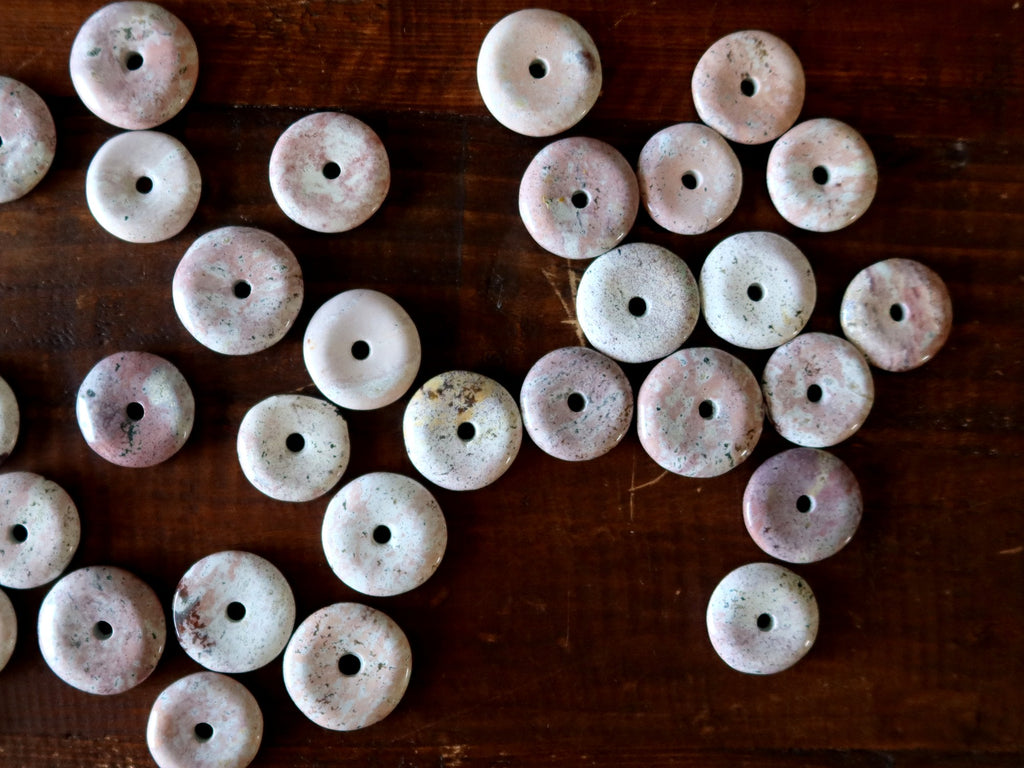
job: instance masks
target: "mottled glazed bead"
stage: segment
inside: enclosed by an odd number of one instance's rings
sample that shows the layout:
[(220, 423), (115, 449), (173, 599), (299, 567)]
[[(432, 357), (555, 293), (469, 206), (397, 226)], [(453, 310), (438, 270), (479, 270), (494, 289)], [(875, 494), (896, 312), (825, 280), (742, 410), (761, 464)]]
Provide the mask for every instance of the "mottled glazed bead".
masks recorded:
[(191, 389), (178, 369), (165, 359), (146, 352), (119, 352), (104, 358), (90, 370), (79, 389), (76, 404), (76, 413), (79, 427), (89, 447), (106, 460), (124, 467), (150, 467), (169, 459), (185, 444), (194, 422), (195, 404)]
[(240, 425), (237, 440), (237, 453), (243, 473), (253, 486), (266, 495), (281, 501), (298, 502), (309, 501), (325, 494), (339, 481), (347, 468), (350, 456), (350, 441), (347, 423), (337, 407), (321, 399), (304, 395), (286, 394), (272, 396), (255, 405), (248, 411)]
[(136, 243), (149, 243), (163, 241), (180, 233), (188, 224), (198, 205), (201, 189), (201, 179), (198, 165), (182, 143), (169, 135), (153, 131), (137, 131), (116, 135), (101, 146), (89, 164), (86, 177), (86, 199), (90, 211), (98, 223), (111, 234), (123, 240)]
[(175, 116), (184, 106), (194, 90), (198, 73), (198, 52), (192, 35), (178, 18), (160, 6), (147, 2), (116, 2), (102, 8), (93, 14), (79, 30), (71, 49), (70, 72), (74, 88), (87, 108), (104, 121), (124, 129), (148, 129), (165, 122)]
[(638, 161), (637, 174), (641, 199), (650, 216), (657, 224), (674, 233), (693, 235), (707, 232), (721, 224), (734, 210), (739, 200), (742, 188), (742, 169), (738, 159), (726, 140), (714, 130), (698, 123), (681, 123), (666, 128), (655, 134), (642, 149)]
[(304, 290), (301, 269), (297, 260), (286, 244), (270, 233), (250, 227), (228, 226), (209, 232), (197, 239), (185, 253), (175, 272), (172, 285), (173, 304), (179, 319), (197, 341), (216, 352), (231, 355), (247, 355), (266, 349), (280, 341), (292, 326), (301, 307)]
[(637, 399), (637, 429), (641, 444), (650, 457), (664, 469), (690, 477), (711, 477), (723, 474), (744, 461), (757, 443), (763, 427), (763, 407), (760, 388), (754, 376), (744, 363), (727, 352), (712, 348), (686, 348), (667, 357), (653, 368), (641, 386)]
[(337, 295), (320, 307), (309, 322), (304, 338), (303, 359), (312, 380), (325, 397), (343, 407), (355, 410), (369, 410), (383, 407), (396, 401), (406, 393), (416, 377), (421, 361), (421, 343), (416, 327), (409, 315), (396, 301), (385, 294), (370, 289), (353, 289)]
[(615, 148), (601, 141), (583, 137), (572, 137), (553, 142), (541, 150), (530, 163), (522, 178), (519, 191), (519, 209), (521, 218), (530, 235), (544, 249), (569, 259), (586, 259), (596, 257), (619, 244), (633, 225), (639, 208), (639, 191), (636, 176), (629, 164)]
[(817, 602), (809, 586), (801, 577), (784, 567), (771, 563), (753, 563), (735, 569), (720, 582), (712, 593), (707, 610), (707, 626), (710, 640), (716, 652), (729, 666), (741, 672), (753, 674), (771, 674), (783, 671), (799, 661), (811, 648), (817, 636), (819, 617)]
[(333, 233), (351, 230), (369, 219), (383, 203), (390, 186), (390, 168), (388, 156), (381, 140), (369, 126), (351, 115), (333, 112), (322, 112), (309, 115), (293, 123), (279, 138), (272, 151), (269, 169), (270, 186), (274, 197), (282, 211), (299, 225), (318, 232)]
[(12, 655), (16, 645), (17, 637), (17, 617), (12, 603), (6, 594), (0, 589), (0, 672), (5, 668)]
[(781, 436), (798, 445), (815, 448), (832, 446), (848, 438), (860, 428), (871, 410), (874, 400), (873, 378), (864, 355), (845, 339), (825, 333), (807, 333), (798, 336), (775, 350), (767, 362), (761, 379), (769, 418)]
[(602, 69), (597, 49), (590, 35), (575, 20), (555, 11), (533, 8), (510, 13), (492, 27), (484, 39), (477, 59), (477, 81), (481, 96), (490, 113), (503, 125), (520, 134), (537, 137), (554, 135), (568, 129), (580, 121), (596, 102), (602, 86)]
[(576, 298), (577, 320), (588, 341), (598, 350), (616, 360), (629, 363), (641, 363), (661, 359), (679, 348), (692, 333), (700, 315), (700, 299), (697, 282), (685, 262), (666, 248), (648, 243), (628, 243), (603, 254), (589, 265), (579, 282)]
[(38, 617), (38, 639), (43, 658), (54, 673), (69, 685), (89, 693), (107, 695), (121, 693), (139, 684), (151, 674), (162, 655), (166, 638), (166, 628), (162, 606), (153, 590), (136, 576), (119, 568), (106, 566), (91, 566), (74, 571), (59, 580), (43, 600)]
[(192, 659), (213, 672), (244, 673), (263, 667), (279, 655), (287, 643), (295, 623), (296, 609), (292, 590), (282, 573), (269, 561), (255, 554), (239, 551), (223, 551), (206, 556), (191, 566), (177, 585), (172, 604), (173, 623), (179, 644)]
[(353, 603), (336, 603), (315, 612), (299, 625), (285, 650), (283, 672), (286, 689), (295, 704), (314, 723), (330, 730), (349, 731), (370, 726), (390, 714), (404, 695), (411, 674), (412, 656), (409, 642), (399, 626), (388, 615), (367, 606)]
[(146, 738), (151, 755), (159, 768), (244, 768), (250, 764), (259, 750), (263, 731), (263, 716), (255, 697), (239, 682), (227, 676), (210, 672), (199, 672), (180, 679), (163, 690), (152, 705), (147, 725)]
[(51, 166), (56, 151), (56, 131), (52, 116), (46, 104), (38, 94), (26, 85), (9, 77), (0, 76), (0, 204), (21, 198), (33, 189), (43, 178)]
[(812, 268), (804, 254), (786, 238), (770, 232), (745, 232), (728, 237), (717, 245), (707, 257), (700, 273), (700, 292), (704, 317), (712, 331), (721, 338), (737, 346), (750, 349), (766, 349), (775, 347), (795, 337), (809, 320), (816, 301), (816, 284)]
[(431, 378), (415, 392), (407, 405), (403, 419), (403, 436), (409, 458), (418, 471), (431, 482), (450, 490), (475, 490), (491, 484), (507, 471), (520, 450), (522, 439), (522, 420), (517, 404), (504, 387), (488, 377), (465, 371), (451, 371)]
[(32, 472), (11, 472), (0, 474), (0, 585), (11, 588), (28, 589), (43, 585), (58, 577), (68, 566), (78, 546), (81, 532), (80, 519), (76, 506), (66, 491), (54, 482)]
[(421, 585), (434, 573), (441, 561), (447, 545), (447, 528), (441, 508), (431, 493), (417, 481), (395, 473), (373, 472), (347, 483), (328, 505), (322, 528), (322, 545), (330, 567), (345, 584), (364, 594), (375, 596), (390, 596), (404, 593)]
[(20, 412), (15, 394), (4, 379), (0, 377), (0, 464), (2, 464), (11, 453), (17, 441), (20, 429)]
[(634, 400), (631, 385), (620, 367), (613, 361), (599, 352), (583, 347), (566, 347), (549, 352), (533, 365), (524, 379), (520, 400), (524, 427), (536, 445), (551, 456), (569, 461), (584, 461), (604, 455), (621, 441), (632, 420)]
[(832, 232), (847, 226), (860, 217), (870, 205), (876, 192), (878, 177), (876, 164), (869, 146), (857, 131), (838, 120), (824, 118), (806, 121), (792, 128), (775, 143), (769, 156), (767, 171), (767, 184), (770, 197), (780, 215), (795, 226), (815, 232)]
[(952, 327), (952, 303), (944, 282), (933, 270), (914, 260), (894, 258), (875, 263), (857, 274), (847, 288), (842, 301), (840, 318), (843, 331), (847, 338), (865, 354), (872, 365), (888, 371), (899, 372), (914, 369), (931, 359), (946, 342)]
[(805, 93), (805, 75), (799, 59), (788, 43), (769, 33), (756, 30), (746, 30), (732, 33), (715, 42), (702, 56), (693, 73), (691, 87), (696, 110), (702, 121), (730, 140), (743, 144), (753, 145), (771, 141), (779, 137), (795, 123), (803, 105)]
[(839, 458), (825, 451), (808, 448), (795, 448), (783, 452), (767, 460), (753, 473), (746, 487), (743, 500), (743, 512), (746, 528), (757, 545), (769, 555), (790, 563), (807, 563), (819, 561), (836, 553), (846, 545), (857, 530), (862, 514), (863, 504), (859, 486), (853, 473)]

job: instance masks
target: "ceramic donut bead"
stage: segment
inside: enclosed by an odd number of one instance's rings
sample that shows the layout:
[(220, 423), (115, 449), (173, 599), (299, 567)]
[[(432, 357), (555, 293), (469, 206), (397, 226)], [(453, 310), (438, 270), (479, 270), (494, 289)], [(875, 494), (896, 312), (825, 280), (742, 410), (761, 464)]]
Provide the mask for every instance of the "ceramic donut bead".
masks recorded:
[(538, 137), (560, 133), (578, 123), (594, 104), (601, 90), (602, 72), (598, 51), (590, 35), (577, 22), (565, 15), (551, 10), (531, 8), (509, 14), (492, 27), (481, 44), (477, 64), (477, 80), (482, 100), (496, 120), (517, 133)]
[(162, 654), (166, 638), (166, 628), (162, 605), (153, 590), (136, 576), (120, 568), (104, 566), (90, 566), (65, 575), (53, 586), (42, 602), (38, 619), (38, 639), (43, 658), (52, 671), (69, 685), (89, 693), (107, 695), (122, 693), (144, 681), (154, 670)]
[(181, 373), (167, 360), (147, 352), (119, 352), (104, 358), (91, 369), (79, 388), (76, 404), (76, 413), (79, 427), (89, 447), (107, 461), (126, 467), (149, 467), (161, 463), (177, 453), (187, 440), (194, 422), (195, 404), (191, 390)]
[(294, 323), (302, 304), (304, 290), (301, 269), (292, 251), (279, 239), (270, 233), (248, 227), (230, 226), (208, 232), (193, 243), (180, 261), (173, 278), (172, 297), (178, 317), (189, 332), (203, 345), (222, 354), (247, 355), (269, 348), (282, 339)]
[(198, 165), (182, 143), (169, 135), (154, 131), (135, 131), (116, 135), (100, 147), (89, 164), (86, 176), (86, 199), (90, 211), (98, 223), (111, 234), (123, 240), (136, 243), (151, 243), (166, 240), (180, 233), (190, 221), (198, 205), (201, 189), (201, 179)]
[(0, 474), (0, 585), (11, 588), (28, 589), (40, 586), (54, 580), (67, 568), (79, 544), (81, 532), (80, 518), (76, 506), (66, 491), (54, 482), (31, 472), (11, 472)]
[(11, 453), (16, 443), (20, 429), (20, 412), (15, 394), (11, 388), (4, 379), (0, 377), (0, 465)]
[(163, 690), (152, 705), (147, 723), (146, 739), (151, 755), (159, 768), (246, 768), (258, 753), (263, 733), (263, 716), (255, 697), (239, 682), (227, 676), (211, 672), (198, 672), (180, 679)]
[(5, 668), (15, 649), (17, 638), (17, 617), (12, 603), (6, 593), (0, 590), (0, 672)]
[(0, 203), (6, 203), (20, 198), (27, 194), (41, 181), (51, 166), (56, 151), (56, 129), (50, 112), (42, 98), (29, 87), (12, 78), (0, 76)]

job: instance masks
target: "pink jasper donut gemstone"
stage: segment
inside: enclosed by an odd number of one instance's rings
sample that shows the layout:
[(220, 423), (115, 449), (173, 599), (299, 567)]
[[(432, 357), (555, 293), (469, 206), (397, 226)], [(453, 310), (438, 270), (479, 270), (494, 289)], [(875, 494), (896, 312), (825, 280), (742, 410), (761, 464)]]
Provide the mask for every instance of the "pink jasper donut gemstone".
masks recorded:
[(81, 531), (80, 519), (76, 506), (66, 491), (54, 482), (34, 473), (21, 471), (0, 474), (0, 585), (11, 588), (28, 589), (43, 585), (58, 577), (68, 566), (79, 544)]
[(11, 657), (16, 645), (18, 631), (17, 624), (17, 616), (12, 603), (6, 594), (0, 589), (0, 672), (4, 669)]
[(50, 111), (42, 98), (27, 86), (11, 78), (0, 76), (0, 204), (21, 198), (34, 188), (46, 174), (52, 163), (56, 147), (56, 130)]
[(13, 391), (4, 379), (0, 377), (0, 465), (4, 462), (13, 450), (16, 443), (20, 429), (20, 412), (17, 401)]
[(160, 6), (147, 2), (116, 2), (101, 8), (88, 19), (77, 34), (71, 49), (70, 64), (72, 83), (86, 107), (103, 120), (123, 129), (149, 129), (167, 121), (182, 109), (194, 90), (198, 73), (198, 53), (193, 37), (178, 18)]

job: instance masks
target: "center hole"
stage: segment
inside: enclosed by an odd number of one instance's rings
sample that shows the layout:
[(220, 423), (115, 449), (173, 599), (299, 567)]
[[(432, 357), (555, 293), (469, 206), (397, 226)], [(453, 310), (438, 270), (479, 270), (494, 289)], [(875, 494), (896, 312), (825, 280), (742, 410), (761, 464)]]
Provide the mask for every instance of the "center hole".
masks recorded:
[(322, 172), (324, 177), (331, 180), (338, 178), (341, 172), (340, 167), (336, 162), (330, 161), (323, 166)]
[(713, 402), (709, 400), (703, 400), (698, 406), (698, 413), (703, 419), (708, 420), (714, 417), (715, 413), (715, 406)]
[(582, 412), (586, 406), (586, 398), (581, 393), (573, 392), (567, 397), (567, 404), (570, 410), (577, 413)]
[(125, 411), (127, 417), (132, 421), (139, 421), (145, 416), (145, 408), (140, 402), (132, 402), (127, 404)]
[(762, 300), (764, 293), (763, 287), (760, 285), (755, 283), (748, 286), (747, 291), (748, 298), (756, 302)]
[(798, 511), (803, 514), (810, 512), (813, 506), (813, 500), (807, 495), (800, 495), (796, 501), (796, 507)]
[(808, 400), (813, 403), (816, 403), (820, 401), (823, 395), (822, 388), (816, 384), (812, 384), (807, 389), (806, 395)]
[(681, 180), (684, 187), (689, 190), (693, 190), (697, 188), (699, 181), (695, 172), (691, 171), (687, 171), (683, 175)]
[(154, 185), (152, 179), (147, 176), (142, 176), (137, 179), (135, 187), (138, 192), (142, 194), (147, 194), (152, 191)]
[(302, 451), (305, 445), (305, 439), (300, 433), (293, 433), (288, 435), (285, 442), (287, 447), (291, 452), (296, 453)]
[(817, 184), (822, 185), (826, 184), (829, 179), (829, 174), (827, 169), (823, 166), (816, 166), (812, 171), (812, 178)]
[(352, 344), (351, 351), (352, 356), (357, 360), (365, 360), (370, 354), (370, 347), (367, 341), (359, 340)]
[(474, 425), (469, 422), (462, 422), (457, 427), (456, 431), (458, 436), (462, 441), (467, 442), (473, 439), (476, 431)]
[(245, 617), (247, 612), (245, 607), (241, 602), (234, 601), (229, 603), (226, 609), (226, 614), (229, 619), (234, 622), (242, 621)]
[(754, 79), (748, 76), (740, 82), (740, 91), (744, 96), (751, 97), (757, 92), (757, 85)]
[(757, 627), (762, 631), (768, 631), (772, 629), (774, 625), (774, 618), (768, 613), (762, 613), (756, 618)]
[(641, 317), (646, 313), (647, 309), (646, 301), (640, 297), (632, 297), (628, 303), (628, 310), (634, 317)]
[(0, 147), (4, 146), (3, 145), (3, 139), (1, 135), (0, 137)]
[(582, 190), (576, 190), (570, 197), (573, 206), (578, 209), (583, 209), (590, 203), (590, 197), (588, 193)]
[(375, 542), (379, 544), (386, 544), (390, 540), (392, 535), (390, 529), (385, 525), (379, 525), (375, 527), (372, 535)]
[(361, 668), (361, 660), (354, 654), (348, 653), (340, 657), (338, 664), (338, 668), (342, 675), (350, 677), (358, 674)]
[(201, 742), (206, 742), (213, 738), (214, 730), (213, 728), (209, 723), (201, 722), (194, 725), (194, 734), (197, 740)]
[(108, 622), (100, 620), (93, 626), (93, 634), (96, 639), (103, 641), (109, 639), (113, 634), (113, 628)]
[(252, 290), (251, 284), (246, 281), (242, 280), (235, 283), (233, 287), (233, 292), (236, 297), (240, 299), (248, 298), (251, 294)]
[(544, 77), (548, 74), (548, 65), (543, 59), (534, 59), (529, 66), (529, 74), (535, 79), (540, 79)]
[(28, 536), (28, 530), (23, 524), (15, 524), (10, 530), (10, 534), (13, 541), (17, 543), (21, 543), (27, 540)]
[(905, 317), (905, 312), (903, 307), (900, 303), (896, 303), (890, 306), (889, 314), (892, 320), (896, 322), (901, 322)]
[(144, 62), (143, 56), (137, 52), (130, 52), (125, 60), (125, 65), (128, 70), (133, 71), (140, 69)]

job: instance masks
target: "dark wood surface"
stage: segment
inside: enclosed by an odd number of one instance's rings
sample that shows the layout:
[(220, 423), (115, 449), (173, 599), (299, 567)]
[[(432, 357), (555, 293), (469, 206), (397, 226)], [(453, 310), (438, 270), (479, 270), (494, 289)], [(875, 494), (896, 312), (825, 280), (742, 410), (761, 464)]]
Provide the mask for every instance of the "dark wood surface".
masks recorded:
[[(634, 431), (606, 457), (576, 466), (548, 457), (527, 440), (511, 470), (491, 487), (467, 494), (435, 490), (449, 523), (449, 547), (440, 569), (423, 587), (400, 597), (368, 600), (345, 587), (328, 569), (318, 538), (327, 498), (305, 504), (276, 503), (247, 484), (235, 457), (236, 428), (249, 406), (272, 393), (314, 391), (301, 360), (301, 334), (315, 308), (342, 289), (370, 286), (396, 297), (417, 322), (425, 351), (417, 384), (444, 370), (463, 367), (495, 377), (515, 395), (531, 363), (553, 348), (582, 343), (574, 322), (573, 291), (585, 266), (544, 253), (528, 236), (517, 215), (518, 177), (546, 140), (513, 135), (487, 114), (474, 82), (477, 50), (489, 26), (517, 7), (509, 2), (166, 2), (190, 26), (200, 49), (200, 85), (184, 112), (163, 128), (187, 144), (204, 174), (201, 206), (183, 234), (157, 245), (120, 242), (96, 225), (84, 201), (84, 172), (95, 149), (118, 131), (87, 112), (73, 92), (66, 65), (71, 41), (95, 5), (81, 0), (5, 0), (0, 21), (0, 73), (23, 80), (47, 99), (60, 140), (54, 166), (35, 192), (0, 208), (0, 373), (20, 397), (23, 436), (3, 470), (33, 470), (58, 481), (79, 504), (84, 536), (71, 567), (112, 563), (148, 580), (167, 607), (179, 576), (202, 555), (229, 548), (248, 549), (271, 559), (292, 582), (301, 618), (331, 602), (356, 599), (384, 610), (404, 628), (413, 646), (414, 670), (408, 692), (392, 716), (360, 733), (329, 733), (306, 720), (286, 696), (279, 661), (239, 679), (257, 696), (267, 722), (257, 766), (360, 765), (1004, 766), (1024, 763), (1024, 440), (1022, 299), (1024, 295), (1024, 10), (1017, 0), (962, 2), (584, 2), (555, 4), (582, 23), (598, 45), (605, 74), (603, 93), (591, 114), (569, 133), (608, 140), (633, 163), (647, 138), (670, 123), (695, 120), (689, 77), (702, 52), (721, 35), (743, 28), (764, 28), (785, 38), (800, 55), (809, 83), (802, 118), (833, 116), (860, 129), (877, 155), (879, 195), (863, 219), (836, 234), (810, 234), (789, 226), (773, 211), (763, 179), (768, 147), (738, 148), (746, 181), (738, 210), (718, 231), (692, 238), (660, 231), (643, 212), (628, 240), (657, 242), (679, 253), (696, 273), (711, 247), (731, 232), (764, 228), (792, 238), (814, 264), (820, 296), (808, 329), (837, 332), (841, 294), (856, 271), (884, 257), (921, 259), (947, 280), (956, 320), (949, 342), (934, 360), (910, 374), (876, 373), (877, 402), (862, 431), (834, 449), (860, 479), (866, 506), (862, 527), (846, 550), (818, 564), (800, 567), (821, 602), (821, 631), (811, 654), (787, 673), (760, 678), (734, 672), (718, 659), (707, 640), (703, 614), (713, 586), (734, 566), (765, 559), (743, 529), (740, 498), (752, 470), (787, 444), (768, 427), (752, 459), (719, 479), (695, 480), (667, 475), (644, 454)], [(143, 737), (149, 708), (162, 687), (198, 669), (171, 637), (153, 677), (121, 696), (93, 697), (61, 683), (42, 662), (33, 628), (45, 588), (9, 592), (20, 620), (19, 645), (0, 679), (0, 766), (142, 766), (152, 764)], [(306, 300), (295, 329), (275, 348), (248, 358), (221, 357), (194, 342), (174, 315), (169, 287), (177, 261), (198, 235), (229, 223), (266, 227), (293, 247), (305, 272)], [(350, 111), (377, 130), (391, 155), (393, 187), (382, 209), (361, 228), (332, 237), (307, 232), (286, 218), (271, 197), (266, 169), (273, 142), (293, 120), (318, 108)], [(131, 470), (109, 465), (87, 449), (73, 417), (77, 385), (97, 359), (124, 348), (165, 355), (183, 371), (196, 395), (194, 434), (179, 455), (155, 469)], [(378, 411), (347, 413), (354, 446), (348, 478), (377, 469), (415, 474), (401, 443), (403, 401)], [(725, 346), (760, 372), (767, 356)], [(718, 344), (702, 321), (689, 344)], [(651, 366), (626, 368), (636, 387)]]

